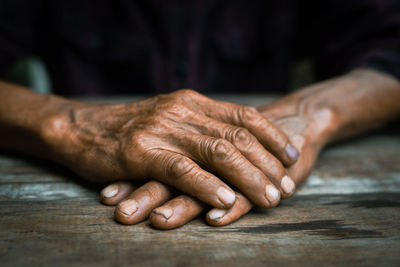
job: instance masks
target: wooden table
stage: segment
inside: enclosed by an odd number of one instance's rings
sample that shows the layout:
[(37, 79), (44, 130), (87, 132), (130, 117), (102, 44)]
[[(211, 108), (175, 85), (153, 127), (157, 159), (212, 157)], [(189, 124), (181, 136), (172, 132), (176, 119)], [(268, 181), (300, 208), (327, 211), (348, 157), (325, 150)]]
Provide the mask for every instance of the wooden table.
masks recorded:
[[(324, 150), (308, 182), (301, 187), (293, 198), (283, 201), (278, 208), (267, 210), (256, 209), (240, 220), (226, 227), (216, 228), (208, 226), (199, 218), (176, 230), (164, 231), (153, 229), (147, 221), (134, 226), (123, 226), (113, 221), (113, 208), (101, 205), (98, 200), (99, 188), (82, 182), (73, 174), (51, 163), (8, 154), (0, 154), (0, 266), (176, 266), (256, 266), (265, 265), (296, 266), (335, 266), (339, 265), (388, 266), (400, 266), (400, 131), (398, 127), (377, 132), (330, 147)], [(271, 100), (264, 96), (240, 97), (231, 96), (222, 98), (237, 102), (256, 105)], [(111, 99), (107, 102), (120, 101), (120, 99)]]

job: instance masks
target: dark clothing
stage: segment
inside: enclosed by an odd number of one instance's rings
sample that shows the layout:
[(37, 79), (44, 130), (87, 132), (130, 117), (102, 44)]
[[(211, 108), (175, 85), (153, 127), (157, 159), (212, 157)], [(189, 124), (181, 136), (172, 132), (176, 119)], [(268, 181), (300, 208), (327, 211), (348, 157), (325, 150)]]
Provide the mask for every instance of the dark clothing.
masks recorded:
[(99, 0), (95, 1), (81, 0), (0, 0), (0, 75), (18, 58), (23, 56), (36, 55), (43, 59), (47, 66), (51, 76), (55, 93), (65, 95), (78, 94), (85, 95), (107, 94), (162, 93), (182, 88), (190, 88), (203, 92), (218, 92), (237, 93), (286, 91), (289, 68), (293, 61), (305, 57), (315, 60), (318, 78), (322, 79), (338, 75), (358, 67), (370, 67), (379, 69), (400, 78), (400, 0), (394, 0), (235, 0), (166, 0), (162, 1), (146, 0)]

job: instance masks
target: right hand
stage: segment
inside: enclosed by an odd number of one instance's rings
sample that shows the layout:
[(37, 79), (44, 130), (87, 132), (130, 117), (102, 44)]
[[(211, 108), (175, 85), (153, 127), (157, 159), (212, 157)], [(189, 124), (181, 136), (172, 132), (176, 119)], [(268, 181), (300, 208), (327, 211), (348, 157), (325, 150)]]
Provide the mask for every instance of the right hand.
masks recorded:
[(166, 95), (161, 95), (138, 102), (118, 105), (93, 105), (77, 103), (68, 108), (68, 115), (64, 114), (51, 116), (43, 126), (43, 138), (52, 150), (54, 159), (67, 166), (83, 177), (94, 182), (111, 182), (115, 180), (153, 178), (163, 183), (168, 184), (216, 208), (230, 208), (236, 200), (235, 192), (216, 175), (234, 186), (256, 205), (266, 208), (275, 207), (281, 198), (290, 197), (294, 192), (294, 188), (281, 187), (281, 180), (287, 175), (284, 165), (289, 166), (297, 160), (298, 152), (290, 143), (286, 135), (261, 115), (256, 109), (225, 102), (215, 101), (189, 90), (182, 90)]

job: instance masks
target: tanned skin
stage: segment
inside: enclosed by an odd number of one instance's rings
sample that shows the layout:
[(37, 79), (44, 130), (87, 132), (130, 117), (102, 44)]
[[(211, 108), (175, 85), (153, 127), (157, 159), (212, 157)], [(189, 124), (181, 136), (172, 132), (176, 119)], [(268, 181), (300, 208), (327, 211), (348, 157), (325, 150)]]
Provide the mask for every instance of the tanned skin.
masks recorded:
[[(306, 87), (284, 97), (269, 105), (256, 109), (235, 104), (212, 100), (190, 90), (183, 90), (127, 104), (111, 105), (91, 105), (50, 95), (39, 95), (21, 87), (6, 83), (0, 83), (0, 146), (2, 150), (15, 151), (55, 161), (69, 168), (85, 179), (93, 182), (104, 183), (117, 181), (104, 189), (101, 194), (102, 203), (109, 205), (116, 205), (115, 220), (125, 224), (134, 224), (148, 218), (156, 228), (169, 229), (183, 225), (211, 207), (205, 218), (210, 225), (219, 226), (229, 224), (244, 215), (255, 205), (265, 208), (275, 207), (281, 199), (291, 197), (296, 187), (307, 178), (321, 149), (330, 142), (352, 136), (380, 126), (400, 116), (400, 84), (395, 78), (371, 69), (359, 69), (342, 76)], [(154, 179), (137, 188), (137, 183), (149, 178)]]

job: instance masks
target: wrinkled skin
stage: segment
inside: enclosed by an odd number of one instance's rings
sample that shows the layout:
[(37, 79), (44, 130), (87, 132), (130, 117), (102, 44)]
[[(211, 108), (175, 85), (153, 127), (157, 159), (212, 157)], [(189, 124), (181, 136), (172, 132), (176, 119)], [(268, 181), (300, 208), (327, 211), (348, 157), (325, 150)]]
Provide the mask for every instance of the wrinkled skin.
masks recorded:
[(106, 187), (101, 194), (102, 202), (109, 205), (116, 205), (115, 220), (125, 224), (135, 224), (149, 217), (153, 225), (161, 229), (169, 229), (183, 225), (210, 207), (206, 217), (208, 223), (215, 226), (225, 225), (239, 218), (248, 212), (254, 204), (266, 208), (275, 207), (281, 199), (292, 196), (297, 185), (304, 181), (310, 172), (320, 151), (325, 144), (357, 134), (384, 124), (400, 116), (400, 84), (395, 78), (377, 71), (368, 69), (359, 69), (342, 76), (301, 89), (257, 110), (230, 103), (215, 101), (189, 90), (184, 90), (133, 103), (118, 105), (91, 105), (50, 95), (40, 95), (16, 85), (0, 82), (0, 98), (3, 102), (0, 106), (0, 149), (33, 155), (57, 162), (71, 169), (84, 178), (97, 183), (117, 182)]
[[(255, 109), (230, 103), (214, 101), (190, 90), (182, 90), (171, 94), (158, 96), (135, 103), (116, 105), (81, 105), (71, 108), (67, 115), (56, 115), (47, 120), (43, 136), (62, 164), (66, 165), (81, 176), (94, 182), (107, 182), (126, 179), (135, 180), (151, 177), (182, 191), (216, 208), (230, 208), (236, 200), (234, 192), (219, 176), (242, 192), (255, 204), (265, 208), (277, 206), (281, 195), (286, 198), (294, 194), (294, 184), (287, 175), (284, 165), (289, 166), (297, 160), (298, 153), (291, 145), (285, 134), (271, 123)], [(287, 184), (282, 187), (283, 177)]]
[[(286, 167), (286, 172), (294, 181), (298, 187), (308, 176), (314, 165), (319, 153), (325, 144), (334, 140), (343, 138), (362, 131), (366, 129), (375, 127), (383, 122), (400, 114), (400, 109), (396, 102), (381, 96), (390, 93), (400, 99), (400, 87), (397, 82), (393, 83), (368, 71), (359, 71), (346, 76), (311, 86), (287, 97), (281, 99), (272, 104), (259, 108), (264, 117), (284, 132), (300, 153), (300, 157), (295, 164)], [(131, 183), (121, 183), (113, 184), (103, 190), (100, 198), (104, 204), (111, 205), (119, 204), (115, 210), (115, 217), (117, 221), (126, 224), (135, 224), (148, 217), (154, 226), (161, 229), (170, 229), (181, 226), (205, 211), (208, 207), (197, 199), (183, 195), (173, 198), (175, 195), (169, 187), (152, 180), (135, 190)], [(206, 220), (210, 225), (221, 226), (231, 223), (250, 211), (253, 205), (251, 200), (237, 190), (235, 204), (229, 209), (214, 208), (207, 213)], [(128, 216), (120, 211), (133, 203), (140, 208)], [(381, 100), (388, 105), (371, 105), (375, 101), (374, 96)], [(114, 196), (105, 198), (106, 189), (113, 189)], [(375, 94), (377, 88), (391, 88), (386, 92), (381, 91)], [(376, 118), (370, 115), (370, 108), (374, 109)], [(352, 116), (360, 120), (355, 123)], [(338, 108), (342, 109), (337, 112)]]
[[(127, 182), (117, 183), (110, 186), (112, 188), (119, 191), (114, 197), (108, 198), (102, 194), (102, 202), (109, 205), (114, 205), (118, 203), (123, 199), (128, 198), (118, 206), (115, 212), (116, 219), (122, 223), (127, 224), (134, 224), (145, 219), (150, 215), (150, 219), (153, 225), (162, 229), (169, 229), (177, 227), (189, 221), (206, 210), (206, 206), (201, 201), (184, 195), (171, 199), (175, 194), (169, 187), (154, 181), (147, 183), (135, 191), (131, 183)], [(267, 107), (262, 109), (264, 115), (272, 121), (277, 126), (285, 132), (300, 153), (300, 157), (296, 163), (287, 169), (288, 175), (294, 179), (297, 185), (304, 181), (310, 172), (321, 149), (325, 139), (334, 129), (332, 120), (333, 118), (329, 110), (321, 110), (312, 121), (308, 119), (308, 115), (304, 116), (295, 115), (289, 116), (284, 115), (280, 116), (273, 110)], [(251, 201), (239, 191), (236, 191), (236, 203), (229, 209), (214, 209), (208, 212), (206, 219), (209, 224), (215, 226), (221, 226), (230, 223), (250, 211), (253, 205)], [(132, 205), (132, 202), (139, 207), (147, 207), (144, 209), (140, 209), (128, 216), (120, 210), (126, 205)], [(324, 125), (321, 125), (320, 121), (324, 121)], [(275, 106), (278, 110), (280, 106)], [(125, 189), (129, 187), (129, 191)]]

